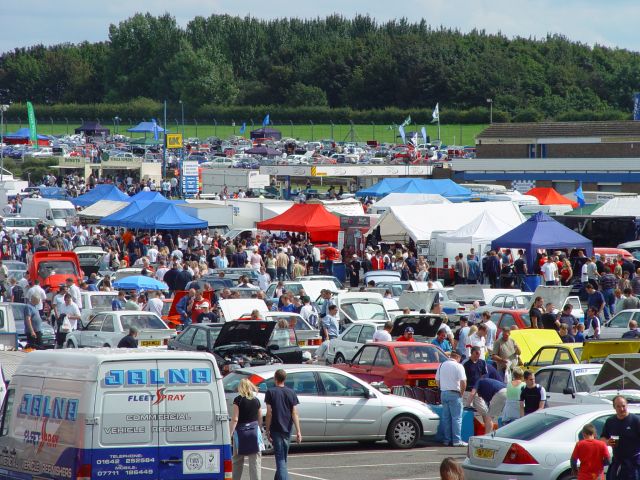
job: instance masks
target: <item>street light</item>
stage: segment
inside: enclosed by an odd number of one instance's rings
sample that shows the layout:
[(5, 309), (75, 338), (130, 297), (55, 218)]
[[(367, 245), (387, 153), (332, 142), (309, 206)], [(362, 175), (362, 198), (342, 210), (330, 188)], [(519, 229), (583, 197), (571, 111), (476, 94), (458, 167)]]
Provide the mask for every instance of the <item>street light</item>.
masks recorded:
[(372, 140), (375, 140), (375, 124), (372, 120), (371, 122), (372, 128)]
[(493, 122), (492, 117), (492, 110), (493, 100), (490, 98), (489, 98), (486, 100), (488, 104), (489, 102), (490, 108), (490, 124), (494, 123)]
[(311, 126), (311, 141), (314, 141), (314, 124), (312, 120), (309, 120), (309, 122)]
[(66, 132), (67, 136), (69, 132), (68, 123), (68, 118), (66, 117), (64, 117), (66, 125)]
[(290, 120), (290, 124), (291, 128), (290, 131), (290, 135), (293, 139), (293, 122), (294, 121)]
[(213, 121), (214, 123), (214, 136), (217, 137), (217, 121), (214, 117)]
[(334, 125), (333, 121), (330, 121), (331, 129), (331, 139), (333, 142), (334, 138)]
[(119, 124), (121, 120), (121, 118), (117, 116), (115, 117), (114, 118), (114, 127), (115, 133), (117, 136), (119, 128)]

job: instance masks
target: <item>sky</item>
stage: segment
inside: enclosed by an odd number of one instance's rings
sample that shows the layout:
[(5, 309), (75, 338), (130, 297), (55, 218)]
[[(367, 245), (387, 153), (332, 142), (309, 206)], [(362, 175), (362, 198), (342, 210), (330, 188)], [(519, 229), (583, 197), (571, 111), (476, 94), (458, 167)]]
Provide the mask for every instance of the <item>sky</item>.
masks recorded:
[(633, 0), (406, 0), (400, 2), (382, 0), (158, 0), (23, 0), (3, 2), (0, 18), (0, 53), (37, 44), (51, 45), (64, 42), (107, 41), (109, 24), (117, 23), (139, 12), (160, 15), (168, 11), (183, 27), (196, 16), (209, 16), (213, 14), (224, 14), (262, 18), (296, 17), (311, 18), (338, 13), (349, 18), (357, 14), (368, 14), (380, 22), (402, 17), (415, 21), (425, 18), (430, 25), (454, 28), (466, 32), (475, 28), (492, 33), (501, 33), (511, 37), (516, 36), (541, 38), (550, 33), (561, 34), (572, 40), (592, 45), (596, 44), (640, 51), (640, 39), (633, 19), (640, 17), (640, 2)]

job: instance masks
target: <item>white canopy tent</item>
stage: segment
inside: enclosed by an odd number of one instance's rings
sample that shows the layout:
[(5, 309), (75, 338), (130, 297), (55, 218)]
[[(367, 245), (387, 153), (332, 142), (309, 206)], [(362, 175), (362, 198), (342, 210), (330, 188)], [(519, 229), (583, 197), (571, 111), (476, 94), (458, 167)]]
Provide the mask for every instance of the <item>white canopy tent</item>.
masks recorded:
[(470, 244), (486, 244), (506, 233), (522, 223), (520, 220), (512, 219), (514, 221), (505, 221), (488, 211), (484, 211), (470, 222), (456, 230), (448, 234), (444, 234), (440, 236), (441, 240), (447, 243)]
[(636, 196), (632, 197), (615, 197), (609, 200), (603, 205), (592, 212), (591, 216), (621, 216), (636, 217), (640, 216), (640, 196)]
[(114, 213), (129, 205), (130, 202), (109, 200), (101, 200), (89, 206), (78, 213), (78, 217), (86, 219), (101, 219)]
[(381, 216), (376, 225), (370, 229), (369, 234), (376, 228), (380, 226), (380, 234), (383, 241), (397, 241), (402, 242), (411, 239), (416, 242), (430, 241), (432, 231), (453, 231), (458, 229), (476, 218), (485, 211), (508, 224), (518, 225), (526, 220), (517, 206), (512, 202), (484, 202), (470, 203), (461, 203), (393, 206)]
[(369, 206), (369, 212), (374, 213), (382, 213), (393, 206), (412, 205), (435, 204), (450, 204), (451, 202), (441, 195), (437, 194), (402, 193), (391, 193)]

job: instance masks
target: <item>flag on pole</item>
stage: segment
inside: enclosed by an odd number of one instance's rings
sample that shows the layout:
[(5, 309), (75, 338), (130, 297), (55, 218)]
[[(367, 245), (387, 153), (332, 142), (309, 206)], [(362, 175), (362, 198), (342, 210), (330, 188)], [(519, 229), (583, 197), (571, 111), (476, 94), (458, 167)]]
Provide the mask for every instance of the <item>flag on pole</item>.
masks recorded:
[(152, 119), (152, 125), (154, 137), (155, 142), (156, 141), (158, 141), (159, 137), (159, 132), (158, 125), (156, 119)]
[(412, 122), (410, 114), (403, 122), (401, 125), (403, 127), (410, 125)]
[(246, 129), (246, 122), (243, 122), (243, 123), (239, 131), (239, 132), (241, 135), (245, 133)]
[(265, 127), (269, 125), (270, 121), (270, 116), (268, 113), (264, 118), (262, 124), (263, 127)]
[(29, 127), (30, 135), (30, 139), (35, 146), (38, 147), (37, 131), (37, 127), (35, 113), (34, 108), (31, 102), (27, 102), (28, 116)]
[(406, 144), (406, 137), (404, 128), (401, 124), (398, 128), (399, 132), (403, 142), (404, 143)]
[(437, 103), (432, 113), (432, 122), (430, 123), (437, 122), (435, 121), (439, 122), (439, 103)]
[(580, 181), (578, 187), (575, 192), (575, 196), (578, 203), (580, 207), (583, 207), (586, 203), (584, 195), (582, 188), (582, 181)]
[(413, 132), (413, 134), (411, 138), (410, 143), (414, 145), (413, 146), (417, 147), (418, 145), (418, 134), (417, 132)]
[(423, 126), (421, 130), (422, 135), (424, 142), (424, 143), (428, 143), (428, 140), (426, 128)]

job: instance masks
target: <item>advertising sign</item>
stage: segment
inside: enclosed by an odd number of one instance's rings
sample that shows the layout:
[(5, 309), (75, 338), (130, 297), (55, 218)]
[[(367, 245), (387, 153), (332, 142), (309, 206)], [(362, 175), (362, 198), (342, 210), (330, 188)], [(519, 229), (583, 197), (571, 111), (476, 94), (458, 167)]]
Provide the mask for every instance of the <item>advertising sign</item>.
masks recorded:
[(182, 189), (185, 196), (195, 196), (198, 192), (198, 179), (199, 175), (198, 168), (198, 161), (184, 161), (182, 168)]

